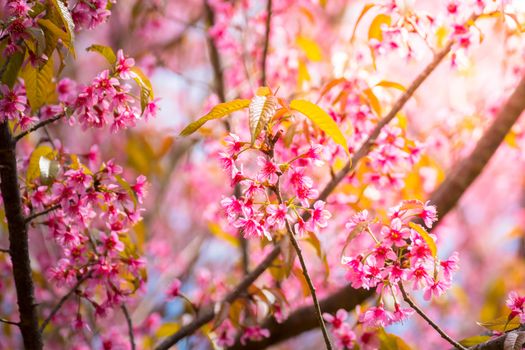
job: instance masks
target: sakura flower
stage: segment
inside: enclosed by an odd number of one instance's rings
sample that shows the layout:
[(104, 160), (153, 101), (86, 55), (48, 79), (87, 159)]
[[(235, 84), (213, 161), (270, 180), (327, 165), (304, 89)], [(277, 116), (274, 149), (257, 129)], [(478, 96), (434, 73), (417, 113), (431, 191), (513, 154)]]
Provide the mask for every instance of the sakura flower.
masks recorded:
[(261, 181), (265, 181), (267, 180), (272, 184), (276, 183), (278, 177), (277, 173), (278, 169), (277, 165), (267, 158), (261, 156), (257, 158), (257, 163), (260, 168), (258, 175), (258, 180)]
[(117, 60), (115, 68), (117, 74), (123, 79), (130, 79), (135, 77), (137, 75), (132, 71), (132, 67), (135, 65), (135, 61), (133, 58), (125, 57), (123, 51), (124, 50), (118, 50), (117, 53)]
[(175, 298), (179, 296), (180, 294), (180, 288), (182, 284), (182, 283), (179, 279), (175, 279), (172, 283), (167, 292), (168, 297), (171, 298)]
[(310, 223), (310, 229), (315, 232), (319, 228), (325, 228), (328, 224), (328, 219), (330, 219), (332, 215), (329, 211), (324, 209), (325, 205), (325, 202), (319, 200), (314, 203)]
[(395, 319), (392, 313), (388, 312), (381, 303), (379, 306), (369, 308), (369, 309), (359, 316), (359, 321), (362, 322), (365, 326), (376, 327), (385, 327), (393, 323)]
[(328, 313), (323, 313), (323, 317), (325, 321), (329, 323), (334, 329), (337, 329), (341, 327), (346, 319), (348, 318), (348, 313), (347, 311), (343, 309), (339, 309), (334, 316)]
[(267, 223), (271, 226), (275, 226), (279, 229), (284, 229), (286, 221), (289, 217), (287, 213), (288, 209), (285, 204), (273, 205), (274, 204), (266, 206), (266, 211), (268, 214)]

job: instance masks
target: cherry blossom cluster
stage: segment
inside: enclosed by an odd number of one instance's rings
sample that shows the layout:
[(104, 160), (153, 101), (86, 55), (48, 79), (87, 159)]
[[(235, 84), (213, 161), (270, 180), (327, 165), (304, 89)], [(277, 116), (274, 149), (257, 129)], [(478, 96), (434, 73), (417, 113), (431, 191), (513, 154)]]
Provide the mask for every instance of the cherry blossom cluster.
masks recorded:
[[(57, 288), (65, 287), (69, 288), (84, 279), (79, 296), (91, 304), (97, 316), (104, 316), (111, 309), (122, 304), (126, 297), (141, 287), (144, 281), (143, 261), (134, 247), (130, 229), (141, 220), (141, 206), (145, 194), (146, 180), (144, 176), (139, 176), (133, 184), (129, 184), (122, 176), (123, 170), (111, 160), (96, 167), (97, 150), (93, 149), (83, 157), (88, 165), (84, 165), (77, 156), (72, 156), (60, 149), (39, 158), (40, 176), (28, 183), (23, 194), (25, 215), (35, 218), (30, 222), (34, 230), (42, 230), (44, 235), (55, 242), (58, 258), (48, 262), (47, 274)], [(63, 322), (69, 322), (70, 314), (65, 308)], [(77, 313), (75, 322), (82, 323), (82, 316)], [(30, 159), (28, 171), (33, 171)]]
[[(427, 232), (424, 227), (417, 224), (408, 224), (415, 220), (420, 220), (430, 229), (433, 222), (437, 220), (436, 208), (431, 205), (417, 201), (404, 201), (397, 206), (390, 209), (388, 215), (388, 220), (383, 222), (371, 217), (369, 213), (365, 210), (354, 215), (346, 225), (350, 238), (357, 239), (361, 235), (367, 235), (372, 244), (364, 247), (355, 254), (343, 257), (343, 262), (348, 268), (347, 277), (353, 288), (375, 288), (380, 297), (379, 304), (363, 312), (360, 317), (360, 322), (369, 326), (379, 326), (384, 327), (396, 322), (404, 320), (412, 313), (410, 309), (402, 308), (400, 302), (402, 298), (399, 287), (400, 283), (406, 284), (413, 290), (423, 290), (425, 300), (442, 295), (451, 285), (453, 272), (458, 269), (458, 258), (457, 253), (453, 253), (447, 260), (439, 260), (435, 254), (435, 236)], [(394, 307), (390, 308), (385, 303), (391, 301)]]
[[(248, 141), (243, 142), (236, 134), (231, 134), (225, 139), (226, 151), (218, 153), (224, 169), (230, 174), (232, 186), (241, 185), (241, 196), (233, 196), (224, 198), (221, 202), (230, 224), (237, 228), (241, 229), (245, 237), (265, 237), (272, 241), (272, 231), (285, 229), (292, 222), (296, 222), (293, 229), (300, 237), (309, 232), (318, 233), (321, 228), (327, 227), (327, 220), (332, 216), (325, 208), (325, 202), (319, 200), (314, 202), (319, 193), (313, 186), (313, 180), (305, 174), (304, 163), (297, 160), (310, 161), (318, 160), (323, 147), (319, 145), (310, 146), (305, 152), (283, 162), (278, 161), (259, 149), (254, 151), (262, 153), (256, 159), (256, 164), (251, 173), (245, 171), (242, 163), (238, 166), (236, 162), (240, 154), (252, 147)], [(274, 191), (279, 191), (280, 183), (284, 184), (284, 188), (289, 190), (290, 199), (279, 202), (278, 198), (273, 197), (268, 194), (269, 190)], [(306, 213), (309, 217), (307, 221), (303, 219)]]
[(138, 120), (155, 116), (157, 109), (156, 101), (149, 100), (142, 113), (140, 103), (132, 93), (132, 87), (128, 82), (137, 76), (132, 69), (134, 65), (134, 60), (125, 56), (120, 49), (117, 54), (117, 61), (112, 71), (104, 69), (89, 85), (77, 85), (73, 80), (66, 78), (61, 80), (57, 87), (60, 101), (66, 110), (72, 111), (70, 121), (76, 120), (84, 128), (102, 128), (109, 125), (112, 132), (116, 132), (135, 125)]
[(78, 1), (72, 5), (71, 15), (77, 29), (92, 29), (105, 22), (111, 14), (110, 8), (116, 3), (116, 0), (81, 0), (83, 1)]
[[(7, 37), (7, 43), (4, 49), (5, 56), (10, 56), (21, 49), (24, 44), (24, 40), (30, 39), (39, 28), (38, 20), (45, 17), (47, 11), (39, 9), (45, 6), (47, 2), (42, 0), (35, 1), (21, 0), (9, 0), (5, 3), (6, 13), (6, 17), (2, 22), (2, 28), (0, 31), (0, 37)], [(57, 4), (59, 12), (67, 11), (71, 11), (70, 15), (74, 25), (77, 30), (84, 29), (92, 29), (105, 22), (111, 13), (110, 8), (117, 0), (85, 0), (72, 2), (68, 2), (69, 9), (59, 0)]]
[(2, 96), (0, 100), (0, 122), (7, 120), (15, 122), (15, 127), (25, 130), (38, 121), (60, 116), (69, 116), (69, 121), (72, 125), (76, 120), (84, 129), (91, 128), (102, 128), (109, 125), (113, 132), (134, 126), (137, 121), (155, 116), (158, 110), (156, 101), (149, 99), (141, 112), (141, 102), (134, 97), (132, 87), (127, 81), (135, 79), (137, 74), (133, 71), (134, 59), (125, 56), (120, 49), (117, 54), (117, 61), (112, 71), (104, 69), (88, 86), (81, 85), (68, 78), (61, 79), (57, 86), (58, 99), (60, 104), (43, 106), (38, 117), (32, 114), (28, 101), (25, 88), (23, 82), (19, 82), (11, 89), (5, 85), (0, 85), (0, 92)]

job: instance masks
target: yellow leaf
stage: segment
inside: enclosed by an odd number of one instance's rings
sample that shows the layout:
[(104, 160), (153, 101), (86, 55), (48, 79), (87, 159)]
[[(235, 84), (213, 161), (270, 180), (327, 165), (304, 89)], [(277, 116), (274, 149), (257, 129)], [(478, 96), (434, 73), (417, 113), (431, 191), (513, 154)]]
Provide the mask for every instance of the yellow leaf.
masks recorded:
[(239, 247), (239, 242), (237, 238), (233, 236), (222, 230), (220, 226), (218, 224), (214, 223), (209, 223), (208, 226), (210, 232), (218, 238), (225, 241), (235, 247)]
[(417, 232), (423, 239), (427, 244), (430, 250), (433, 257), (436, 257), (437, 253), (437, 248), (434, 240), (433, 239), (428, 233), (421, 225), (411, 222), (409, 222), (409, 226)]
[(386, 333), (382, 328), (379, 332), (379, 336), (380, 343), (379, 350), (411, 350), (411, 348), (404, 340), (394, 334)]
[(290, 104), (290, 108), (299, 112), (306, 116), (316, 125), (329, 136), (333, 139), (333, 141), (342, 146), (345, 151), (349, 154), (348, 147), (346, 140), (344, 136), (340, 130), (337, 124), (325, 111), (315, 104), (305, 100), (293, 100)]
[(519, 149), (519, 145), (517, 141), (517, 136), (515, 131), (511, 130), (505, 137), (504, 141), (511, 147), (514, 148)]
[(54, 150), (50, 146), (46, 145), (40, 145), (33, 151), (30, 157), (26, 177), (26, 184), (29, 185), (36, 179), (40, 177), (41, 174), (40, 169), (40, 159), (45, 158), (51, 161), (54, 157)]
[(375, 112), (378, 117), (381, 117), (382, 110), (381, 105), (377, 96), (373, 93), (372, 89), (368, 88), (363, 91), (364, 94), (369, 102), (370, 106), (374, 112)]
[(322, 52), (318, 44), (313, 40), (304, 36), (298, 36), (296, 39), (296, 43), (302, 50), (305, 54), (308, 59), (315, 62), (320, 61), (322, 58)]
[(375, 6), (375, 4), (374, 4), (369, 3), (365, 5), (358, 17), (352, 33), (350, 41), (353, 42), (357, 28), (357, 27), (361, 20), (364, 16), (371, 8)]
[(235, 111), (248, 107), (250, 103), (250, 100), (244, 99), (237, 99), (225, 103), (221, 103), (212, 108), (210, 112), (196, 121), (190, 124), (185, 128), (181, 131), (180, 136), (186, 136), (190, 135), (196, 131), (209, 120), (218, 119), (228, 115)]
[(174, 322), (169, 322), (160, 326), (158, 330), (156, 332), (156, 336), (159, 338), (163, 338), (171, 335), (175, 333), (180, 329), (180, 325), (178, 323)]
[(97, 52), (101, 55), (112, 65), (116, 64), (117, 58), (112, 48), (110, 47), (105, 46), (101, 45), (92, 45), (85, 50), (92, 52)]
[(388, 88), (392, 88), (397, 89), (404, 92), (406, 89), (403, 85), (395, 82), (383, 80), (376, 84), (376, 86), (378, 86)]
[(263, 88), (259, 88), (258, 93), (250, 102), (249, 107), (249, 126), (251, 134), (251, 140), (252, 146), (259, 135), (266, 126), (275, 113), (277, 108), (277, 101), (275, 96), (269, 94), (267, 95), (259, 95), (259, 93), (266, 93), (266, 92)]
[(54, 80), (54, 69), (53, 56), (51, 56), (44, 65), (40, 67), (36, 66), (36, 67), (29, 63), (24, 67), (21, 73), (21, 76), (25, 83), (26, 87), (27, 97), (32, 110), (36, 111), (45, 104), (54, 103), (57, 98)]
[(391, 17), (388, 15), (382, 14), (378, 14), (373, 20), (369, 28), (368, 37), (369, 41), (371, 39), (375, 39), (381, 42), (383, 38), (382, 29), (382, 25), (390, 26), (391, 22)]
[(480, 336), (475, 336), (466, 338), (459, 341), (460, 344), (466, 347), (472, 347), (481, 343), (483, 343), (491, 339), (491, 337), (490, 336), (482, 335), (478, 335)]
[(481, 326), (490, 330), (501, 332), (510, 331), (520, 327), (520, 322), (519, 318), (515, 317), (509, 321), (509, 316), (502, 316), (493, 320), (485, 322), (477, 322), (477, 324)]
[(311, 78), (308, 70), (305, 63), (304, 63), (302, 59), (300, 59), (298, 63), (298, 88), (302, 90), (303, 84), (303, 83), (311, 80)]
[(446, 38), (447, 38), (448, 32), (447, 28), (444, 26), (440, 26), (436, 31), (436, 39), (438, 48), (442, 48), (444, 47)]

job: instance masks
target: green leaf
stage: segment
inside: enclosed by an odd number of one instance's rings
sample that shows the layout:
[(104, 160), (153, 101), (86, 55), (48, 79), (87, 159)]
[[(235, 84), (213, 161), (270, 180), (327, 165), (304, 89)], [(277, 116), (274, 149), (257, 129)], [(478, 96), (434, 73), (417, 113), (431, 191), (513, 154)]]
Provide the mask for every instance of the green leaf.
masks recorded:
[(477, 324), (483, 327), (493, 331), (504, 332), (516, 329), (520, 327), (520, 319), (515, 317), (509, 321), (508, 316), (502, 316), (493, 320), (484, 322), (477, 322)]
[(190, 135), (199, 129), (203, 125), (208, 121), (221, 118), (226, 116), (230, 114), (235, 111), (248, 107), (250, 103), (250, 100), (244, 99), (237, 99), (225, 103), (221, 103), (212, 108), (210, 112), (196, 121), (190, 124), (181, 131), (180, 136), (186, 136)]
[(475, 336), (466, 338), (459, 341), (460, 344), (466, 347), (471, 347), (487, 341), (492, 338), (490, 336), (478, 335), (480, 336)]
[(49, 0), (58, 15), (60, 22), (59, 22), (53, 18), (49, 18), (58, 26), (63, 26), (67, 35), (67, 39), (65, 42), (66, 45), (69, 44), (68, 47), (73, 55), (75, 56), (75, 53), (73, 45), (74, 39), (74, 34), (75, 26), (70, 12), (66, 5), (60, 0)]
[(409, 227), (415, 230), (423, 239), (427, 244), (430, 250), (433, 257), (435, 258), (437, 254), (437, 248), (435, 242), (431, 236), (429, 234), (421, 225), (411, 222), (409, 222)]
[(6, 70), (2, 76), (2, 82), (9, 86), (11, 88), (13, 87), (17, 79), (25, 57), (25, 52), (19, 52), (17, 51), (9, 60), (7, 64)]
[(103, 56), (111, 65), (115, 64), (117, 60), (116, 56), (112, 48), (105, 46), (101, 45), (98, 45), (94, 44), (96, 45), (92, 45), (85, 50), (92, 52), (96, 52)]
[(31, 185), (33, 181), (41, 176), (41, 158), (45, 158), (49, 161), (53, 160), (55, 153), (52, 147), (45, 145), (40, 145), (33, 151), (30, 157), (26, 175), (26, 185)]
[(139, 86), (141, 90), (141, 110), (143, 113), (147, 105), (154, 97), (153, 93), (153, 89), (150, 81), (140, 68), (135, 66), (131, 68), (132, 72), (135, 73), (134, 79)]
[(316, 125), (329, 136), (338, 144), (341, 145), (347, 154), (349, 153), (347, 144), (346, 140), (344, 136), (340, 130), (337, 124), (325, 111), (315, 104), (305, 100), (293, 100), (290, 104), (290, 108), (299, 112), (306, 116)]
[(269, 89), (265, 87), (260, 87), (255, 97), (250, 101), (249, 108), (249, 126), (251, 134), (251, 144), (253, 145), (255, 141), (264, 128), (267, 126), (272, 116), (275, 114), (277, 106), (277, 99), (270, 93)]
[(30, 62), (25, 66), (21, 72), (21, 76), (25, 83), (27, 93), (27, 97), (33, 113), (41, 107), (46, 104), (53, 103), (56, 101), (56, 84), (54, 81), (54, 69), (53, 58), (52, 55), (42, 67), (34, 67)]

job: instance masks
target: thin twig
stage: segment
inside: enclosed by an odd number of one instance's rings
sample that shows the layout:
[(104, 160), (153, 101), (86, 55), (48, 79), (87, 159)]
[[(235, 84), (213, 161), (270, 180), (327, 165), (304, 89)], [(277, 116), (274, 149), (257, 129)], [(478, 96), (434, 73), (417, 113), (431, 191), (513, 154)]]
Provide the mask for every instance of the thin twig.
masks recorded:
[(433, 328), (441, 335), (441, 337), (447, 341), (456, 348), (462, 350), (466, 350), (468, 349), (453, 339), (448, 335), (434, 322), (413, 302), (405, 290), (401, 281), (398, 285), (403, 296), (404, 301), (408, 304)]
[(80, 278), (70, 291), (61, 298), (58, 304), (54, 307), (49, 315), (43, 322), (40, 327), (40, 332), (44, 331), (46, 327), (52, 319), (58, 312), (64, 304), (76, 291), (82, 283), (91, 277), (91, 273), (89, 273)]
[(267, 0), (267, 6), (266, 10), (267, 14), (266, 21), (266, 28), (264, 40), (264, 44), (262, 60), (261, 69), (261, 86), (265, 86), (267, 83), (267, 59), (269, 47), (271, 28), (272, 6), (272, 0)]
[[(287, 218), (285, 221), (288, 234), (293, 246), (296, 253), (299, 259), (304, 277), (307, 282), (312, 298), (315, 309), (318, 322), (322, 332), (326, 347), (329, 350), (333, 349), (329, 335), (325, 325), (324, 320), (322, 316), (322, 312), (316, 293), (315, 287), (309, 274), (307, 268), (301, 249), (295, 237), (295, 233), (293, 228)], [(275, 193), (281, 205), (283, 201), (279, 186), (279, 182), (278, 180), (275, 186)]]
[(14, 136), (13, 137), (13, 142), (16, 143), (21, 139), (31, 133), (58, 120), (65, 116), (65, 115), (66, 114), (62, 113), (58, 115), (46, 120), (40, 122), (36, 124), (32, 127)]
[(134, 334), (132, 320), (128, 311), (127, 307), (123, 304), (122, 303), (121, 308), (121, 309), (125, 317), (127, 324), (130, 341), (131, 350), (135, 350), (136, 348)]
[(19, 326), (20, 324), (19, 322), (15, 322), (11, 321), (1, 318), (0, 319), (0, 323), (4, 323), (5, 324)]
[(0, 248), (0, 253), (10, 254), (8, 253), (10, 253), (9, 249), (4, 248)]
[(61, 208), (61, 205), (60, 204), (56, 204), (40, 212), (39, 212), (32, 214), (25, 218), (25, 222), (28, 223), (35, 219), (36, 218), (40, 217), (60, 208)]

